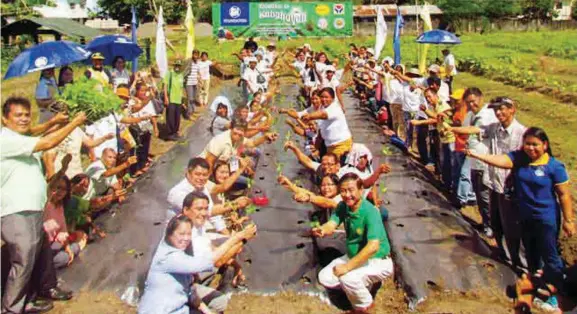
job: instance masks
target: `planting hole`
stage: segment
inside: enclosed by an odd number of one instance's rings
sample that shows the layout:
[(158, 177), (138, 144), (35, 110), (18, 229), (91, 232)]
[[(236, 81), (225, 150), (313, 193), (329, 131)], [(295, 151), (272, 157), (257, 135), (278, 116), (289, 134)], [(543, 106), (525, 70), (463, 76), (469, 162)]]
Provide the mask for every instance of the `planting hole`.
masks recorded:
[(156, 226), (161, 224), (161, 222), (155, 222), (152, 224)]
[(252, 260), (251, 259), (247, 259), (246, 258), (245, 263), (250, 264), (252, 264)]
[(404, 224), (400, 223), (399, 223), (396, 224), (397, 227), (402, 227), (400, 228), (404, 227)]
[(445, 212), (441, 212), (440, 215), (443, 216), (451, 216), (449, 214)]
[(297, 250), (298, 249), (301, 249), (305, 247), (305, 244), (304, 243), (300, 243), (296, 245)]
[(258, 178), (261, 180), (264, 180), (265, 178), (266, 177), (262, 176)]
[(297, 224), (302, 224), (306, 222), (303, 220), (299, 220), (298, 219)]

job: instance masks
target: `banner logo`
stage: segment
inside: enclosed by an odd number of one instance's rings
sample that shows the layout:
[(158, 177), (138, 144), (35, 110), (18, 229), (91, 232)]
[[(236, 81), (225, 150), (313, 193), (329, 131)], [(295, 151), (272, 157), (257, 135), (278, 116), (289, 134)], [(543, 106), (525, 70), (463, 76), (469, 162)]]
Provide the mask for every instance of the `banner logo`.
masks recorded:
[(238, 3), (222, 3), (221, 8), (221, 26), (248, 26), (250, 23), (250, 16), (249, 3), (243, 2)]
[(340, 29), (344, 28), (345, 24), (345, 20), (342, 18), (336, 18), (334, 21), (333, 25), (335, 29)]
[(329, 15), (330, 11), (330, 7), (324, 4), (320, 4), (315, 7), (315, 11), (317, 15), (322, 16), (324, 16)]
[(343, 4), (334, 4), (333, 7), (333, 14), (338, 15), (344, 15), (345, 11), (345, 8)]

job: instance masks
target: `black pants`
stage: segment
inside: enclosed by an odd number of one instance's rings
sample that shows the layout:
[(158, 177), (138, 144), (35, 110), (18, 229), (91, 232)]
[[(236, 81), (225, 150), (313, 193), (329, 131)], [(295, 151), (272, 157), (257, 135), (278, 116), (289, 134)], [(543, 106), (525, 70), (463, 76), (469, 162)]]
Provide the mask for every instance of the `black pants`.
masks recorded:
[(167, 136), (176, 135), (177, 135), (180, 127), (181, 117), (181, 105), (179, 104), (170, 103), (167, 107), (166, 112), (166, 120)]
[(449, 93), (451, 94), (453, 89), (452, 86), (453, 80), (453, 76), (449, 76), (443, 80), (446, 82), (449, 88)]
[(148, 160), (151, 138), (151, 132), (142, 132), (136, 136), (132, 135), (136, 138), (137, 146), (133, 151), (131, 155), (137, 157), (137, 163), (133, 164), (130, 168), (130, 173), (133, 174), (138, 171), (145, 167)]

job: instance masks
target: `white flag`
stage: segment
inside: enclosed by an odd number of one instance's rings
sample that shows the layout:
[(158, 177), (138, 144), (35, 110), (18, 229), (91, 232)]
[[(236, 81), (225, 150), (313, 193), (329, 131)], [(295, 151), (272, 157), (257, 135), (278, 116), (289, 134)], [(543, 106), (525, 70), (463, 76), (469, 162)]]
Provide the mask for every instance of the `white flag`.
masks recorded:
[(156, 36), (156, 53), (155, 58), (161, 77), (165, 78), (164, 77), (168, 72), (168, 65), (166, 47), (166, 40), (164, 31), (163, 26), (164, 26), (163, 15), (163, 11), (161, 6), (159, 10), (157, 29)]
[(383, 13), (383, 6), (376, 6), (375, 9), (377, 12), (376, 30), (375, 47), (374, 46), (375, 54), (375, 59), (378, 59), (385, 45), (387, 34), (387, 25)]

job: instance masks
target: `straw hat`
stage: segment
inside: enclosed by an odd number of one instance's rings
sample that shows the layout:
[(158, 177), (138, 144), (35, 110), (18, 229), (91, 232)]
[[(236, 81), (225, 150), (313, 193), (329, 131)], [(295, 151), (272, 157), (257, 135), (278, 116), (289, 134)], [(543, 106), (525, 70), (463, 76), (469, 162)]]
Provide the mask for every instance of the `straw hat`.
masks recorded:
[(97, 52), (95, 53), (93, 53), (91, 57), (92, 60), (105, 60), (105, 58), (101, 53)]

